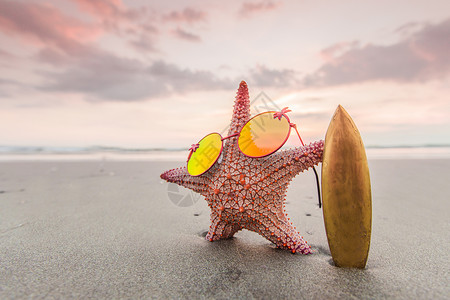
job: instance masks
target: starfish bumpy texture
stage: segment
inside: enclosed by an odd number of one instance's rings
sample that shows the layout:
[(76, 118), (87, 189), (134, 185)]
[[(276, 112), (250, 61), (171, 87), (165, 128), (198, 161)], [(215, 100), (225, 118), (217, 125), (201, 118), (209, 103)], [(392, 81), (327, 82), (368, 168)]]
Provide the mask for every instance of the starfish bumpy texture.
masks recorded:
[[(229, 238), (242, 229), (247, 229), (260, 234), (280, 248), (304, 254), (311, 254), (311, 248), (289, 220), (284, 208), (285, 195), (290, 182), (296, 175), (321, 162), (324, 142), (320, 141), (304, 146), (277, 152), (271, 155), (260, 158), (254, 158), (248, 157), (241, 153), (237, 145), (238, 136), (224, 140), (222, 156), (207, 172), (199, 176), (191, 176), (187, 171), (186, 166), (170, 170), (161, 174), (161, 178), (169, 182), (175, 183), (199, 193), (205, 197), (211, 210), (211, 225), (205, 239), (212, 241)], [(250, 118), (250, 105), (247, 84), (242, 80), (237, 93), (232, 119), (228, 135), (237, 134)]]

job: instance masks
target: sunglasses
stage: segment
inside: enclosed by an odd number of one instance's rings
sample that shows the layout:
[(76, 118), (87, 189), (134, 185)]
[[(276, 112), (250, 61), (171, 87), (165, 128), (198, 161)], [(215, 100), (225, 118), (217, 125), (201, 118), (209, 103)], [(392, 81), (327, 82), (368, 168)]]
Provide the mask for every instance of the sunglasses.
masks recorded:
[(216, 162), (222, 153), (224, 140), (228, 139), (232, 137), (237, 137), (237, 145), (240, 152), (249, 157), (256, 158), (264, 157), (274, 153), (282, 147), (290, 136), (291, 128), (294, 128), (303, 146), (304, 145), (295, 124), (290, 122), (289, 118), (286, 113), (291, 111), (286, 107), (279, 112), (271, 111), (261, 113), (253, 117), (247, 121), (239, 132), (223, 138), (218, 132), (211, 133), (202, 138), (198, 143), (191, 146), (187, 162), (187, 171), (192, 176), (199, 176), (208, 171)]
[[(202, 138), (197, 144), (192, 144), (189, 153), (187, 160), (187, 171), (192, 176), (200, 176), (209, 170), (219, 159), (222, 153), (224, 140), (228, 139), (232, 137), (237, 137), (237, 146), (241, 153), (248, 157), (259, 158), (271, 155), (282, 147), (288, 139), (293, 127), (302, 145), (304, 144), (295, 124), (291, 123), (287, 113), (292, 111), (285, 107), (280, 112), (272, 111), (263, 112), (253, 117), (247, 121), (239, 132), (223, 138), (218, 132), (211, 133)], [(321, 207), (320, 186), (317, 172), (313, 166), (316, 180), (319, 202), (319, 207)]]

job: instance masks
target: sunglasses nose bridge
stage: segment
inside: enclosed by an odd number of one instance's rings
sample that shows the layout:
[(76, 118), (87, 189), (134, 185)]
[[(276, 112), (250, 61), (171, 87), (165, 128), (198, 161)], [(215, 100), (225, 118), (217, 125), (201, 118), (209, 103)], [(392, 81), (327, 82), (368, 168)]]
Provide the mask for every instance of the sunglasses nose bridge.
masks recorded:
[(238, 136), (240, 133), (241, 132), (237, 133), (236, 133), (226, 137), (222, 138), (221, 137), (221, 141), (223, 141), (232, 137)]

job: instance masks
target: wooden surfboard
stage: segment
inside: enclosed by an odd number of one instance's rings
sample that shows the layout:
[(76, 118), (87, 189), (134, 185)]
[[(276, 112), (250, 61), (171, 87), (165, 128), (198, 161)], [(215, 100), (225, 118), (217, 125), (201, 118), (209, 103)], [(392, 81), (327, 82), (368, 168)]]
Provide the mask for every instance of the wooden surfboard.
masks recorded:
[(326, 134), (323, 157), (322, 170), (323, 213), (328, 242), (333, 260), (337, 267), (348, 267), (365, 268), (370, 247), (372, 214), (371, 191), (370, 178), (368, 164), (363, 143), (359, 131), (351, 118), (341, 105), (339, 105), (331, 121)]

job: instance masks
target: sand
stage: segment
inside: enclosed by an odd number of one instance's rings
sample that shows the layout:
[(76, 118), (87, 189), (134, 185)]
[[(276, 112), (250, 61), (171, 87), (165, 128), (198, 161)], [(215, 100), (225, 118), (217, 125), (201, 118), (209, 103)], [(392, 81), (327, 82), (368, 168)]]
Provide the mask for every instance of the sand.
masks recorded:
[(292, 183), (287, 194), (287, 210), (297, 228), (317, 252), (309, 256), (295, 255), (275, 248), (265, 239), (253, 232), (241, 231), (232, 239), (211, 243), (203, 238), (209, 226), (209, 209), (203, 199), (188, 207), (177, 206), (170, 199), (186, 195), (185, 190), (178, 193), (159, 179), (161, 171), (181, 165), (175, 162), (62, 161), (30, 162), (0, 162), (0, 298), (218, 298), (385, 299), (444, 299), (450, 297), (449, 255), (450, 243), (449, 194), (450, 160), (414, 160), (373, 160), (369, 162), (372, 180), (373, 198), (373, 233), (368, 263), (366, 270), (342, 269), (334, 266), (328, 249), (321, 210), (317, 208), (316, 194), (313, 172), (300, 174)]

